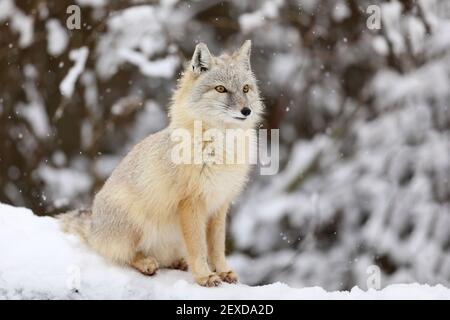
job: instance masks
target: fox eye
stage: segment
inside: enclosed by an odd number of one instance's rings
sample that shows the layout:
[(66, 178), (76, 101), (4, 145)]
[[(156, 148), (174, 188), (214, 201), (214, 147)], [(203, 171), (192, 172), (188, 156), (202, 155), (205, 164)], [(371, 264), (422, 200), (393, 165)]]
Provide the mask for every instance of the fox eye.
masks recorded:
[(245, 84), (247, 85), (244, 85), (243, 90), (244, 93), (248, 93), (250, 88), (249, 85)]
[(224, 93), (228, 91), (227, 90), (224, 86), (220, 85), (218, 86), (217, 87), (216, 85), (215, 90), (220, 93)]

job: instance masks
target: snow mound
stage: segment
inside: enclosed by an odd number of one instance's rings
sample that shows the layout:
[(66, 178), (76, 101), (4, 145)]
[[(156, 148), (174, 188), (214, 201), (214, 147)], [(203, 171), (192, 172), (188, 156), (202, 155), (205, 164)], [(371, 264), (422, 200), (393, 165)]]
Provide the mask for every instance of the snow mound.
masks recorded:
[(382, 290), (374, 290), (364, 291), (356, 287), (350, 291), (328, 292), (318, 287), (296, 289), (280, 282), (264, 286), (252, 287), (241, 284), (235, 285), (225, 284), (216, 288), (203, 288), (194, 283), (192, 276), (187, 272), (167, 270), (160, 270), (155, 277), (146, 277), (130, 268), (110, 264), (91, 251), (74, 236), (65, 234), (61, 231), (55, 218), (34, 216), (31, 210), (0, 204), (0, 299), (210, 299), (387, 299), (450, 299), (450, 289), (440, 285), (436, 286), (413, 284), (403, 284), (391, 285)]

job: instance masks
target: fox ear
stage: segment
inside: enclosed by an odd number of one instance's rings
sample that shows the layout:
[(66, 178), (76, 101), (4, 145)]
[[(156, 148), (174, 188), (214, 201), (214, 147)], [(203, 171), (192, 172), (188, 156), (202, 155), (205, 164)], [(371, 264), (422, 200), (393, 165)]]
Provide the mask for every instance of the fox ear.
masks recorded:
[(191, 61), (191, 67), (194, 73), (194, 74), (198, 75), (210, 69), (212, 61), (212, 56), (207, 46), (203, 43), (199, 43), (196, 47)]
[(246, 40), (238, 51), (237, 53), (238, 59), (241, 63), (243, 63), (250, 71), (251, 66), (250, 65), (251, 45), (251, 40)]

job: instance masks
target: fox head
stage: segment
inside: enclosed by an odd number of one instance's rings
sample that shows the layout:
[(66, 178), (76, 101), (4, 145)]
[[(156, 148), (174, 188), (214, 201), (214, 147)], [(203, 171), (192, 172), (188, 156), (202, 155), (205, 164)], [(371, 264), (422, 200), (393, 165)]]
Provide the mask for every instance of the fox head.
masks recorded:
[(196, 47), (190, 62), (187, 66), (174, 99), (171, 116), (176, 117), (180, 113), (194, 120), (199, 120), (211, 126), (242, 127), (246, 128), (253, 127), (260, 119), (263, 107), (255, 77), (251, 69), (250, 61), (251, 43), (248, 39), (240, 49), (230, 55), (226, 54), (219, 56), (212, 55), (205, 43), (199, 43)]

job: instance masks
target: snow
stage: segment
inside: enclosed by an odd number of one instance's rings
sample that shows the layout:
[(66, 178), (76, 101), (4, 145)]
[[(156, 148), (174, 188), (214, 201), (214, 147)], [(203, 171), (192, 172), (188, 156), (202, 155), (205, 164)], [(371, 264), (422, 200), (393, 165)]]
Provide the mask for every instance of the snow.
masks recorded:
[(259, 10), (249, 13), (242, 14), (239, 18), (239, 23), (241, 28), (244, 33), (247, 33), (257, 28), (259, 28), (265, 25), (265, 19), (273, 19), (277, 17), (280, 6), (285, 2), (281, 0), (277, 0), (275, 1), (267, 1), (263, 4)]
[(15, 110), (21, 117), (27, 120), (36, 136), (40, 138), (44, 138), (48, 136), (50, 132), (50, 124), (47, 115), (43, 99), (35, 83), (35, 80), (37, 76), (37, 70), (33, 65), (27, 64), (24, 68), (24, 73), (26, 77), (26, 81), (23, 85), (29, 103), (24, 103), (20, 102), (16, 105)]
[(12, 0), (2, 0), (0, 3), (0, 22), (9, 18), (11, 21), (11, 26), (13, 30), (19, 34), (19, 47), (24, 48), (28, 47), (33, 42), (34, 29), (33, 25), (35, 20), (31, 17), (26, 15), (18, 8), (17, 8)]
[(349, 291), (327, 292), (320, 287), (294, 288), (279, 282), (267, 285), (251, 287), (243, 284), (224, 284), (216, 288), (203, 288), (194, 283), (192, 276), (187, 272), (161, 269), (155, 277), (146, 277), (127, 267), (110, 264), (91, 251), (74, 236), (63, 233), (54, 217), (36, 217), (29, 209), (13, 207), (5, 204), (0, 204), (0, 299), (450, 299), (450, 289), (440, 285), (433, 286), (414, 284), (401, 284), (391, 285), (381, 290), (372, 289), (365, 291), (355, 287)]
[(69, 41), (67, 32), (61, 24), (57, 19), (51, 19), (46, 22), (46, 27), (48, 34), (48, 38), (47, 47), (48, 53), (54, 56), (60, 55), (65, 49)]
[(42, 180), (47, 184), (46, 193), (51, 195), (55, 202), (55, 206), (59, 207), (63, 205), (66, 205), (69, 200), (74, 198), (92, 185), (92, 178), (83, 171), (76, 168), (55, 168), (45, 164), (41, 164), (36, 171)]
[(2, 0), (4, 1), (0, 1), (0, 22), (7, 19), (12, 13), (14, 10), (14, 5), (12, 1), (13, 0)]
[(170, 55), (164, 58), (152, 61), (150, 61), (142, 54), (133, 50), (125, 49), (120, 51), (119, 52), (119, 56), (125, 61), (135, 65), (139, 68), (140, 72), (145, 75), (151, 77), (161, 77), (170, 79), (173, 75), (180, 62), (178, 57), (174, 55)]
[(377, 52), (382, 55), (387, 55), (389, 51), (389, 48), (387, 43), (385, 39), (381, 36), (377, 36), (373, 38), (372, 43), (373, 47), (375, 50)]
[(339, 22), (351, 16), (351, 11), (345, 3), (346, 2), (340, 2), (334, 7), (333, 14), (333, 18), (337, 21)]
[(71, 97), (74, 91), (76, 82), (81, 73), (83, 72), (88, 55), (89, 51), (87, 47), (82, 47), (77, 49), (71, 50), (69, 56), (70, 59), (75, 62), (73, 66), (69, 71), (65, 78), (62, 81), (59, 88), (62, 95), (68, 98)]
[[(137, 6), (129, 8), (111, 16), (107, 21), (108, 31), (100, 41), (97, 50), (98, 59), (96, 67), (98, 72), (102, 78), (108, 78), (117, 72), (119, 66), (125, 63), (130, 63), (137, 66), (142, 73), (147, 76), (169, 78), (173, 76), (180, 63), (178, 56), (172, 54), (164, 55), (169, 42), (167, 30), (175, 30), (177, 25), (181, 24), (185, 21), (185, 17), (172, 11), (171, 5), (162, 3), (160, 7), (156, 6)], [(150, 60), (155, 56), (159, 56), (158, 60)]]
[(34, 24), (33, 18), (28, 17), (19, 10), (16, 10), (16, 14), (13, 16), (12, 23), (12, 28), (17, 31), (20, 35), (19, 42), (19, 47), (24, 48), (28, 47), (32, 43), (33, 39), (33, 22)]
[(381, 17), (386, 30), (387, 37), (392, 44), (394, 52), (397, 53), (403, 52), (405, 49), (405, 44), (401, 32), (400, 20), (402, 12), (402, 5), (398, 2), (393, 2), (389, 3), (384, 3), (382, 6), (382, 13)]
[(106, 5), (107, 1), (105, 0), (76, 0), (77, 3), (82, 6), (88, 6), (96, 8), (98, 7), (102, 7)]

